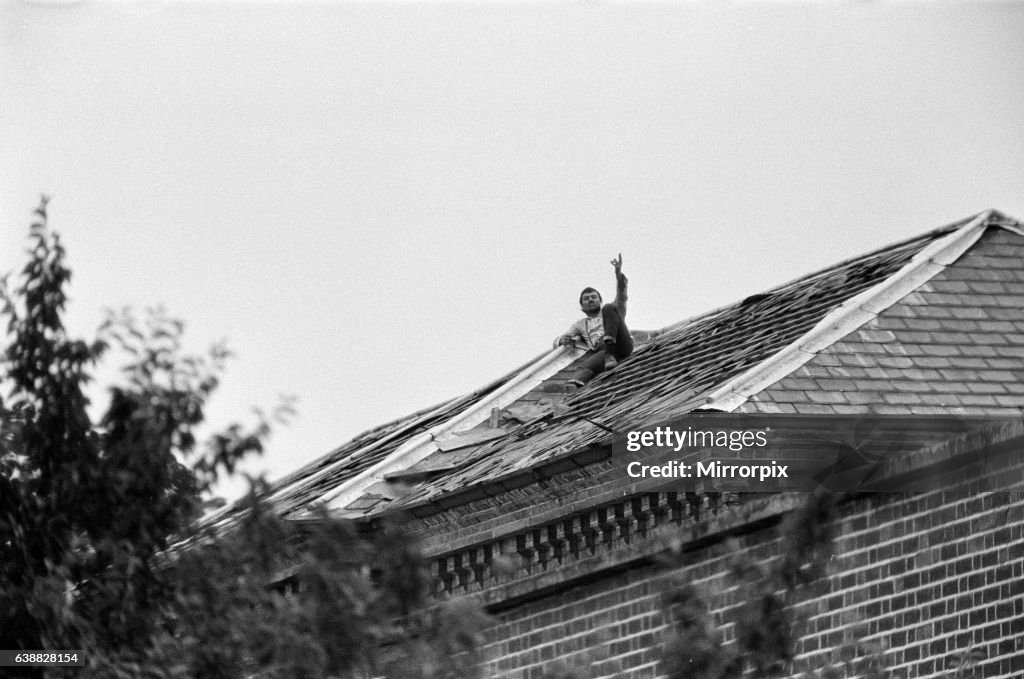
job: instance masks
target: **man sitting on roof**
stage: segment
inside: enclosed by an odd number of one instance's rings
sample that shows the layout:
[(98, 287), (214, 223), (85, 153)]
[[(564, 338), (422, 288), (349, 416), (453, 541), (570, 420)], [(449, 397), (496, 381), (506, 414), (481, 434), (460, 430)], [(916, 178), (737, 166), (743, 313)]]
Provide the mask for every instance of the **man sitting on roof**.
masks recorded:
[(621, 271), (622, 259), (621, 252), (617, 259), (610, 260), (615, 270), (617, 285), (617, 294), (614, 302), (602, 306), (602, 297), (598, 291), (590, 287), (584, 288), (579, 299), (581, 310), (587, 315), (572, 325), (566, 334), (556, 342), (561, 345), (573, 345), (588, 351), (570, 383), (581, 387), (602, 371), (613, 368), (619, 361), (629, 356), (633, 350), (633, 342), (625, 321), (628, 279)]

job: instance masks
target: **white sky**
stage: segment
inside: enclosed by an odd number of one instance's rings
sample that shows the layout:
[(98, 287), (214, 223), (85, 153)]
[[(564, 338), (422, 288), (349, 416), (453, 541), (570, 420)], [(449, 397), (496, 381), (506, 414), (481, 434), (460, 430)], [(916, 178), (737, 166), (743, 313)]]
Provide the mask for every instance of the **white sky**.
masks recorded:
[(209, 414), (213, 425), (246, 416), (249, 405), (272, 406), (279, 392), (298, 395), (299, 418), (275, 436), (262, 463), (273, 479), (327, 452), (362, 430), (480, 386), (542, 352), (579, 314), (575, 299), (586, 284), (613, 293), (610, 258), (621, 250), (631, 282), (630, 327), (655, 329), (863, 252), (992, 207), (1024, 218), (1024, 3), (537, 2), (533, 3), (55, 3), (0, 1), (0, 272), (20, 267), (30, 215), (42, 191), (51, 195), (51, 225), (64, 236), (74, 274), (70, 326), (90, 337), (105, 307), (164, 305), (186, 321), (194, 349), (225, 337), (238, 355)]

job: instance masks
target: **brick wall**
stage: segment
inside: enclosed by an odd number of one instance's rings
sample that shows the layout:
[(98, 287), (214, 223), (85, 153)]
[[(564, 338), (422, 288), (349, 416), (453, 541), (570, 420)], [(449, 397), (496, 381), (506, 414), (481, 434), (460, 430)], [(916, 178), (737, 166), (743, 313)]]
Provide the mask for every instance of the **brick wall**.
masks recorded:
[[(1024, 677), (1024, 492), (1024, 441), (1018, 433), (994, 456), (965, 474), (961, 471), (940, 481), (937, 490), (916, 494), (878, 494), (850, 499), (840, 506), (829, 576), (812, 586), (798, 610), (804, 619), (793, 676), (832, 662), (835, 649), (852, 639), (881, 642), (893, 677), (905, 678), (958, 676), (979, 677)], [(684, 548), (681, 565), (667, 566), (640, 559), (627, 568), (621, 563), (574, 581), (570, 578), (544, 596), (491, 597), (496, 623), (488, 633), (486, 676), (516, 679), (548, 677), (558, 666), (575, 668), (579, 677), (636, 679), (664, 676), (659, 669), (660, 647), (666, 628), (658, 597), (667, 583), (678, 577), (701, 588), (728, 643), (732, 643), (732, 621), (746, 594), (726, 576), (728, 563), (738, 549), (765, 563), (778, 556), (780, 541), (777, 521), (786, 506), (776, 495), (742, 509), (728, 509), (704, 523), (711, 527)], [(695, 534), (682, 523), (679, 532), (689, 540)], [(957, 455), (973, 455), (958, 444)], [(636, 546), (619, 545), (626, 551)]]

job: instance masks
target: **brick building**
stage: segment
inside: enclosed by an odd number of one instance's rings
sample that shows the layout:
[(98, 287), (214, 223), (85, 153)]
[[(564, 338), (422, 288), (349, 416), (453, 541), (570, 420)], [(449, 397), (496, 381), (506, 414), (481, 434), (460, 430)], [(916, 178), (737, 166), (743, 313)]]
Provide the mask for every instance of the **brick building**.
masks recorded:
[[(779, 521), (802, 502), (800, 493), (688, 493), (663, 479), (628, 477), (625, 465), (642, 454), (613, 449), (611, 433), (696, 412), (943, 416), (964, 426), (935, 429), (881, 465), (881, 478), (895, 491), (926, 475), (936, 481), (926, 492), (846, 493), (837, 509), (828, 572), (799, 604), (802, 621), (793, 675), (835, 662), (834, 650), (852, 639), (875, 642), (894, 677), (1024, 677), (1024, 329), (1024, 225), (991, 211), (849, 260), (656, 332), (636, 333), (636, 353), (574, 394), (563, 386), (579, 354), (561, 347), (474, 392), (368, 431), (276, 484), (272, 500), (286, 518), (307, 518), (311, 507), (326, 504), (335, 515), (363, 519), (398, 510), (410, 513), (432, 561), (437, 597), (480, 596), (495, 617), (486, 652), (486, 676), (516, 679), (550, 676), (554, 666), (578, 667), (579, 676), (635, 679), (664, 676), (660, 650), (667, 624), (659, 596), (666, 583), (680, 577), (701, 589), (724, 641), (732, 644), (739, 593), (727, 580), (728, 560), (742, 552), (765, 564), (780, 554)], [(667, 567), (658, 557), (666, 551), (665, 536), (672, 536), (678, 557)]]

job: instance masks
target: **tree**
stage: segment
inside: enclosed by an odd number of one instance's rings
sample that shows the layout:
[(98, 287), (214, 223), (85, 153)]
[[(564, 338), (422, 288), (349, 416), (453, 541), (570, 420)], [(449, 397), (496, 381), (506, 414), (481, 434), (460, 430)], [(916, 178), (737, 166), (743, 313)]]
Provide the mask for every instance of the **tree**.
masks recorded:
[[(390, 522), (368, 528), (323, 517), (313, 527), (301, 531), (277, 517), (263, 499), (266, 484), (258, 480), (227, 526), (196, 528), (204, 498), (218, 478), (233, 473), (243, 456), (260, 452), (273, 424), (288, 416), (288, 402), (251, 425), (232, 424), (200, 446), (196, 438), (207, 402), (217, 387), (230, 352), (220, 345), (201, 356), (183, 350), (184, 324), (157, 308), (140, 321), (127, 311), (111, 315), (92, 343), (70, 338), (62, 322), (70, 273), (60, 239), (47, 228), (47, 200), (43, 198), (30, 229), (28, 259), (16, 288), (0, 287), (9, 340), (2, 361), (0, 401), (0, 648), (34, 650), (85, 649), (88, 667), (67, 669), (66, 677), (364, 677), (395, 670), (408, 677), (470, 677), (476, 674), (481, 612), (473, 605), (428, 606), (426, 564), (401, 524)], [(108, 407), (96, 423), (90, 419), (86, 391), (91, 371), (114, 347), (130, 357), (123, 370), (123, 383), (111, 388)], [(292, 563), (301, 585), (289, 594), (276, 587), (282, 563)], [(42, 668), (18, 668), (12, 676), (43, 677)], [(45, 676), (64, 676), (61, 670), (46, 670)]]
[[(786, 517), (780, 528), (782, 540), (779, 558), (766, 562), (756, 561), (733, 543), (728, 550), (734, 554), (730, 564), (730, 577), (745, 601), (735, 620), (735, 644), (726, 644), (712, 621), (703, 592), (688, 582), (672, 582), (663, 593), (663, 605), (670, 627), (661, 658), (669, 679), (739, 679), (744, 676), (766, 679), (791, 675), (802, 621), (797, 612), (798, 604), (808, 588), (821, 581), (832, 549), (837, 495), (825, 492), (810, 494), (805, 502)], [(830, 662), (803, 675), (805, 679), (838, 679), (849, 676), (880, 679), (886, 676), (884, 650), (875, 644), (851, 636), (835, 652)], [(666, 566), (679, 565), (678, 550), (666, 560)]]

